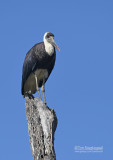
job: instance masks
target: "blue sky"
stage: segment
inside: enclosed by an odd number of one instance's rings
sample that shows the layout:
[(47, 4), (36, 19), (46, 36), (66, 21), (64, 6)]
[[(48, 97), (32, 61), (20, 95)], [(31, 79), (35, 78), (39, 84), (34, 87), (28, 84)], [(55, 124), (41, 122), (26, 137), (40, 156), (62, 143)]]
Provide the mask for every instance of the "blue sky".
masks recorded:
[[(113, 159), (112, 148), (113, 150), (113, 71), (112, 73), (113, 63), (113, 1), (109, 0), (78, 0), (65, 0), (67, 1), (62, 0), (52, 1), (54, 0), (43, 1), (33, 0), (35, 1), (25, 0), (16, 1), (0, 0), (0, 50), (1, 61), (0, 65), (1, 71), (1, 84), (0, 101), (1, 105), (0, 118), (0, 159), (6, 160), (9, 159), (13, 160), (16, 156), (16, 160), (25, 159), (32, 159), (29, 141), (26, 117), (25, 112), (25, 101), (21, 95), (21, 77), (24, 58), (28, 50), (35, 44), (43, 40), (43, 34), (48, 31), (55, 34), (55, 39), (62, 52), (57, 52), (57, 58), (55, 67), (49, 79), (46, 84), (46, 94), (48, 106), (55, 109), (58, 119), (58, 126), (55, 135), (55, 148), (57, 160), (100, 160)], [(74, 146), (103, 146), (103, 153), (78, 153), (74, 152)]]

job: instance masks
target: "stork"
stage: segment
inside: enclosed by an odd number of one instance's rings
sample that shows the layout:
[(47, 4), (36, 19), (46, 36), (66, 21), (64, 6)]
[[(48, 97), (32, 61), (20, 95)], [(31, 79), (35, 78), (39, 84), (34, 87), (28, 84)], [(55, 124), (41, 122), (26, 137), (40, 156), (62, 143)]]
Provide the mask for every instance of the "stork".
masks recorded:
[(54, 67), (56, 58), (56, 52), (55, 47), (59, 52), (60, 50), (57, 45), (54, 39), (54, 34), (50, 33), (51, 32), (47, 32), (44, 34), (43, 41), (45, 42), (41, 42), (36, 44), (30, 49), (26, 55), (23, 66), (22, 75), (22, 81), (21, 92), (24, 97), (34, 98), (33, 94), (37, 91), (39, 96), (39, 98), (41, 98), (40, 89), (41, 88), (42, 95), (43, 95), (44, 102), (46, 105), (45, 88), (45, 82), (46, 82)]

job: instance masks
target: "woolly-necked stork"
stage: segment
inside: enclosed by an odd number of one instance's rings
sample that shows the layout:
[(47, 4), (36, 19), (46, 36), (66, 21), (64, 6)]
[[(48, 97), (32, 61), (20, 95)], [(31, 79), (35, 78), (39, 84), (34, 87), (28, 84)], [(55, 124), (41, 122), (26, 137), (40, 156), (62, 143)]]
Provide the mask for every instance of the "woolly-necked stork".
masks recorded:
[(21, 92), (24, 97), (28, 96), (29, 98), (33, 97), (32, 93), (33, 94), (37, 91), (39, 95), (39, 98), (41, 98), (40, 92), (40, 88), (41, 86), (42, 96), (43, 94), (44, 103), (46, 103), (45, 92), (45, 83), (47, 80), (55, 64), (56, 54), (55, 47), (59, 52), (60, 50), (54, 40), (54, 36), (52, 33), (48, 32), (45, 32), (43, 39), (45, 41), (34, 45), (28, 52), (26, 55), (23, 66), (22, 77), (22, 85)]

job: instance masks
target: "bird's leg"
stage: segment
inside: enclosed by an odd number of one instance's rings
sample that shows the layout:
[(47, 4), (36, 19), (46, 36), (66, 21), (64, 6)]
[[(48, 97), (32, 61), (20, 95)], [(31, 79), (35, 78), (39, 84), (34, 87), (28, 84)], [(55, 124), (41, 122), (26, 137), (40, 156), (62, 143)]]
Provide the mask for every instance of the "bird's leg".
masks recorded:
[(36, 89), (38, 93), (40, 99), (41, 99), (40, 90), (38, 86), (37, 77), (35, 74), (36, 87)]
[(43, 94), (44, 103), (47, 104), (45, 96), (45, 84), (44, 86), (45, 81), (43, 81), (43, 84), (41, 88), (42, 96)]

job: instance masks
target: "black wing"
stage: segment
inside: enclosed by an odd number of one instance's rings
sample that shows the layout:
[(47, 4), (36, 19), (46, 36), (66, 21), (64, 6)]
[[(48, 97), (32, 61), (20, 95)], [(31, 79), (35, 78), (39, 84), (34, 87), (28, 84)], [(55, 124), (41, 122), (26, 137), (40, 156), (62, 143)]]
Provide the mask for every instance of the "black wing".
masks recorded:
[(24, 85), (30, 74), (35, 71), (38, 63), (38, 59), (41, 57), (38, 57), (38, 53), (36, 58), (36, 52), (39, 52), (39, 50), (43, 50), (44, 48), (44, 43), (42, 42), (40, 43), (39, 43), (35, 45), (30, 49), (26, 55), (23, 66), (22, 75), (22, 82), (21, 86), (22, 84), (21, 88), (21, 92), (23, 96), (24, 94)]
[[(33, 46), (30, 50), (26, 55), (23, 66), (22, 77), (22, 85), (21, 92), (23, 96), (24, 94), (24, 85), (30, 74), (36, 70), (37, 69), (47, 69), (49, 74), (48, 77), (49, 77), (50, 74), (54, 66), (56, 57), (56, 53), (54, 49), (54, 54), (51, 56), (50, 56), (46, 53), (44, 43), (42, 42), (40, 43), (39, 43)], [(39, 88), (41, 85), (42, 84), (39, 84)], [(48, 78), (45, 80), (47, 81)]]

